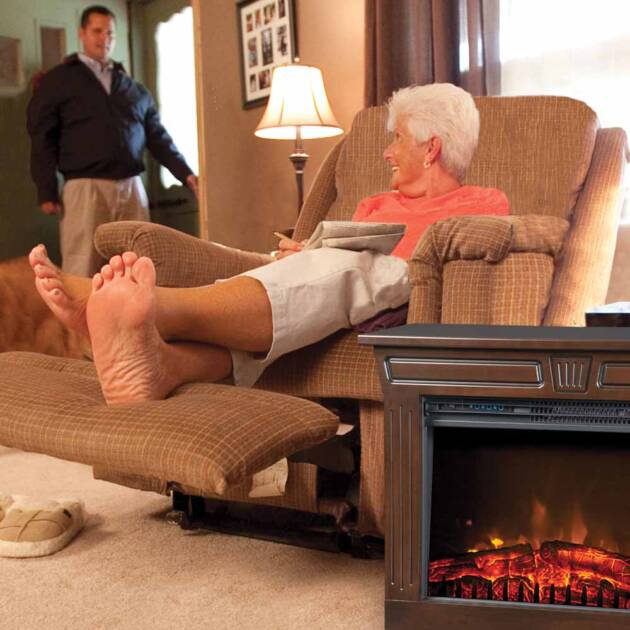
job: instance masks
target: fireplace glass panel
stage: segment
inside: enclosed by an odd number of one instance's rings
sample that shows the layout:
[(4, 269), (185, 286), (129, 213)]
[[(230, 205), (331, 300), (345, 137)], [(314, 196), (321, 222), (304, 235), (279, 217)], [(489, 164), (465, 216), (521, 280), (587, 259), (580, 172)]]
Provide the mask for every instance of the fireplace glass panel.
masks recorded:
[(429, 427), (433, 446), (427, 595), (440, 597), (630, 609), (630, 433), (615, 433), (511, 429)]

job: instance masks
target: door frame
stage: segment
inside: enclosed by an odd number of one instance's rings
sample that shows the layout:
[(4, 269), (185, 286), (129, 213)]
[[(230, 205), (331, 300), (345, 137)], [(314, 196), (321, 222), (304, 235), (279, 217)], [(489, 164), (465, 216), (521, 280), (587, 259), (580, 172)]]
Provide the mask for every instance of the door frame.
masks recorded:
[(198, 197), (199, 219), (199, 236), (205, 240), (209, 240), (208, 227), (208, 207), (206, 167), (206, 154), (207, 148), (205, 140), (206, 136), (205, 129), (205, 93), (203, 89), (204, 65), (202, 52), (203, 48), (203, 32), (201, 28), (201, 0), (190, 0), (193, 11), (193, 19), (195, 58), (195, 81), (197, 116), (197, 126), (199, 161), (199, 190)]

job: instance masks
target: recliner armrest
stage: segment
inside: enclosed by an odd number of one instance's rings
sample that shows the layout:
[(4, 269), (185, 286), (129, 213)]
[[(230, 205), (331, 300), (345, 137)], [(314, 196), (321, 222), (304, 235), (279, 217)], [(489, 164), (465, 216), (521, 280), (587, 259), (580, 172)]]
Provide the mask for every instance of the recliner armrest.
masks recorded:
[(206, 241), (158, 224), (133, 221), (122, 221), (102, 225), (97, 229), (94, 239), (95, 245), (100, 254), (106, 258), (128, 251), (151, 258), (155, 264), (159, 286), (180, 287), (202, 286), (265, 264), (274, 260), (269, 255), (230, 248), (210, 241)]
[(409, 262), (410, 282), (412, 286), (408, 322), (438, 323), (442, 322), (443, 270), (446, 265), (453, 262), (485, 263), (489, 265), (497, 265), (507, 260), (509, 256), (517, 254), (534, 254), (548, 256), (554, 261), (560, 253), (569, 225), (567, 221), (558, 217), (535, 215), (505, 217), (473, 216), (457, 217), (435, 223), (425, 232)]

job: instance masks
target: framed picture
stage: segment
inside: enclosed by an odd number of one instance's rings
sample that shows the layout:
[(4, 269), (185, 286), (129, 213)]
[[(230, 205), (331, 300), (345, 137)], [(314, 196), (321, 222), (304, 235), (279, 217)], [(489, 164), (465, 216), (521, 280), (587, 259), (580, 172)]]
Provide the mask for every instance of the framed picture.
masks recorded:
[[(40, 66), (42, 70), (47, 71), (53, 67), (61, 63), (67, 54), (67, 33), (70, 27), (65, 23), (57, 21), (34, 19), (34, 40), (37, 50), (37, 56), (40, 60)], [(80, 16), (76, 19), (79, 20)]]
[(236, 5), (241, 57), (241, 73), (243, 100), (243, 107), (247, 109), (265, 104), (270, 92), (272, 69), (277, 66), (292, 62), (297, 54), (297, 45), (295, 31), (295, 0), (238, 0)]
[(8, 95), (22, 87), (24, 79), (23, 72), (23, 66), (21, 40), (2, 36), (0, 36), (0, 93)]

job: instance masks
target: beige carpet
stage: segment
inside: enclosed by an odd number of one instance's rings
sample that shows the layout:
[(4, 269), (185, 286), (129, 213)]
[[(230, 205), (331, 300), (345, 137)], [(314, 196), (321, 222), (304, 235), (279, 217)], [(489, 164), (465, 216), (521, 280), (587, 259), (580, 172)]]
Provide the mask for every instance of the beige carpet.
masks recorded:
[(373, 629), (383, 628), (383, 562), (352, 559), (345, 555), (320, 552), (204, 531), (187, 532), (164, 521), (170, 506), (168, 498), (93, 480), (90, 467), (0, 447), (0, 492), (46, 496), (75, 495), (84, 499), (89, 518), (86, 528), (68, 547), (52, 556), (35, 559), (0, 559), (0, 627), (24, 630), (134, 630), (153, 629), (226, 630), (235, 629), (278, 630), (303, 628), (332, 630)]

